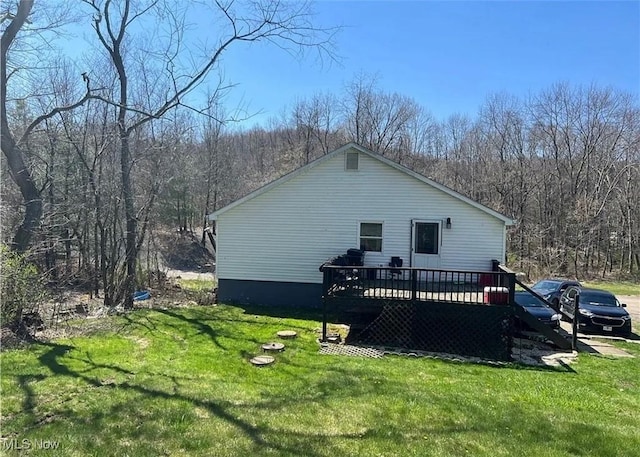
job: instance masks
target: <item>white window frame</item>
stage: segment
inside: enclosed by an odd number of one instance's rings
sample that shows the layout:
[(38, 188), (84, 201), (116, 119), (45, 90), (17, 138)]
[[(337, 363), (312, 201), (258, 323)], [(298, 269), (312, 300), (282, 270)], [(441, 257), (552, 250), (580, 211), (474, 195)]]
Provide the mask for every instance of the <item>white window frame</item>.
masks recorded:
[(362, 221), (358, 221), (357, 240), (357, 244), (359, 248), (361, 245), (361, 241), (362, 237), (361, 232), (362, 224), (377, 224), (381, 225), (381, 236), (379, 237), (366, 236), (365, 239), (380, 239), (380, 251), (364, 251), (367, 252), (371, 252), (382, 253), (384, 250), (384, 221), (378, 221), (364, 220)]

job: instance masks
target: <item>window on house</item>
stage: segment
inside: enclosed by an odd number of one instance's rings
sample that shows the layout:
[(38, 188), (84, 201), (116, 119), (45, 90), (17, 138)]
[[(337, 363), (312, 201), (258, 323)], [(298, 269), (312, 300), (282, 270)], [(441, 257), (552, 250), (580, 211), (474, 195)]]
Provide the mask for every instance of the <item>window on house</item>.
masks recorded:
[(348, 152), (345, 156), (345, 169), (348, 171), (357, 171), (359, 167), (359, 154), (356, 152)]
[(381, 223), (364, 222), (360, 224), (360, 249), (365, 251), (380, 252), (382, 251), (382, 244), (383, 224)]
[(415, 253), (422, 254), (438, 254), (439, 242), (439, 223), (428, 223), (418, 222), (415, 226)]

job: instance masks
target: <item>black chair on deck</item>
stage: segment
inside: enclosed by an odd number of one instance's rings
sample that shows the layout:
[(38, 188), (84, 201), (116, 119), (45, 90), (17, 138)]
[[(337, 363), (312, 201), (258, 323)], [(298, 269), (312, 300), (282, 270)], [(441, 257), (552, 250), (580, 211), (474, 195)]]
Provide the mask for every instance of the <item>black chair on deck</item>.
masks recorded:
[(403, 271), (399, 268), (402, 268), (403, 264), (403, 260), (402, 258), (397, 256), (393, 256), (392, 258), (391, 256), (391, 262), (387, 265), (393, 269), (389, 271), (392, 279), (395, 277), (399, 277), (403, 275)]

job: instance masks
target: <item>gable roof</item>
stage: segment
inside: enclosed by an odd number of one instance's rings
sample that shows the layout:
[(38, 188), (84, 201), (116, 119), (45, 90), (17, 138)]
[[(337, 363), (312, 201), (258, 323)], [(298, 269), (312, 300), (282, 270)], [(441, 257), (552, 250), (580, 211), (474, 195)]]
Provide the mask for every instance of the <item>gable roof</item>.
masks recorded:
[(397, 163), (355, 143), (351, 142), (283, 176), (278, 179), (267, 184), (222, 208), (215, 211), (206, 217), (210, 220), (216, 220), (218, 216), (282, 184), (291, 180), (301, 174), (306, 172), (337, 155), (341, 154), (348, 150), (355, 150), (387, 165), (447, 194), (484, 212), (502, 221), (507, 225), (514, 225), (514, 220), (453, 190), (404, 166)]

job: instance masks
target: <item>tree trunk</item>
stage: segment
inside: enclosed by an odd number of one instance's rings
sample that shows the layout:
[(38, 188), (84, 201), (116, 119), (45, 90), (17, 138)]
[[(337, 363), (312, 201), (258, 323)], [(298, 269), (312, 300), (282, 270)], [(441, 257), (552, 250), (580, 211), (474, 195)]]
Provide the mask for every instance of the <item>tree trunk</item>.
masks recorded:
[(41, 195), (39, 190), (36, 186), (32, 176), (24, 163), (23, 152), (11, 137), (6, 123), (2, 121), (2, 136), (1, 145), (4, 154), (7, 159), (7, 163), (11, 177), (19, 188), (25, 204), (25, 211), (22, 223), (18, 228), (13, 240), (13, 248), (17, 251), (22, 253), (26, 251), (30, 245), (34, 233), (38, 227), (42, 216), (43, 206)]
[(10, 175), (20, 190), (25, 204), (25, 212), (22, 223), (18, 228), (13, 240), (13, 248), (19, 252), (24, 252), (28, 249), (34, 233), (40, 222), (42, 214), (42, 198), (33, 178), (24, 161), (24, 153), (13, 137), (9, 129), (7, 114), (7, 71), (6, 62), (9, 49), (18, 32), (27, 20), (33, 5), (33, 0), (21, 0), (16, 13), (8, 27), (3, 31), (0, 47), (0, 125), (1, 141), (0, 145), (7, 160)]
[(123, 289), (124, 295), (124, 305), (125, 309), (133, 309), (133, 295), (135, 287), (137, 256), (137, 221), (134, 203), (134, 197), (131, 176), (131, 170), (132, 162), (129, 145), (129, 135), (127, 131), (121, 130), (121, 169), (122, 185), (125, 207), (126, 229), (126, 244), (125, 248), (126, 274), (125, 284)]

